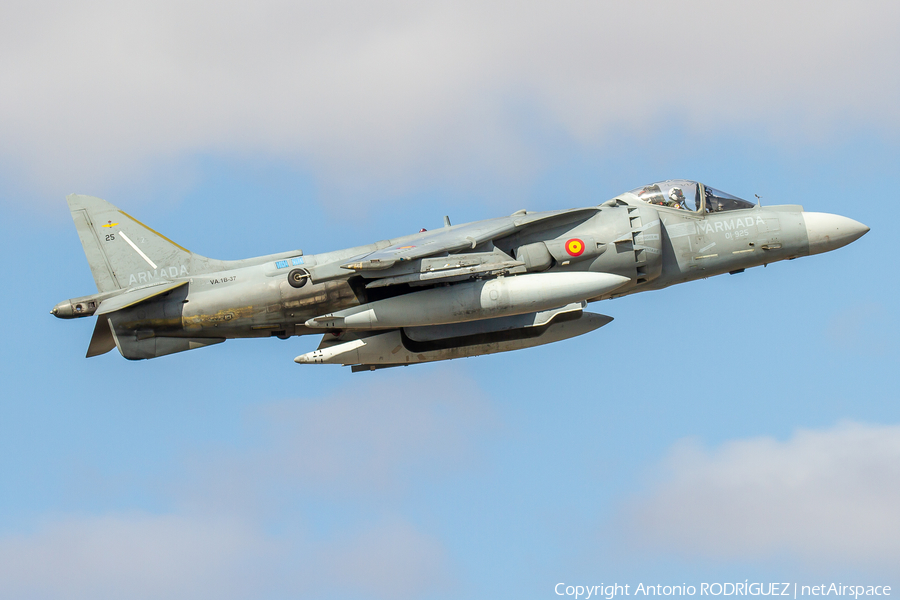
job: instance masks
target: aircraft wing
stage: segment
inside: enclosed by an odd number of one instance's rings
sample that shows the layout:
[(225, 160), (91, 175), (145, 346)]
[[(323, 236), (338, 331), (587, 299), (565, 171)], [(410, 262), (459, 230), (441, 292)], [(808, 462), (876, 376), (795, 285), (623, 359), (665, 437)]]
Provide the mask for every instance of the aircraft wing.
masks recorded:
[(425, 233), (420, 237), (395, 244), (389, 247), (378, 250), (355, 261), (342, 265), (343, 268), (360, 271), (388, 269), (400, 261), (409, 261), (445, 253), (451, 253), (467, 249), (473, 249), (480, 244), (507, 236), (526, 226), (566, 216), (576, 216), (584, 213), (586, 217), (596, 212), (598, 208), (588, 208), (534, 213), (519, 212), (509, 216), (440, 229)]
[(389, 268), (399, 261), (409, 261), (442, 253), (453, 252), (468, 248), (473, 248), (484, 242), (513, 232), (516, 228), (511, 217), (503, 217), (430, 231), (415, 239), (408, 242), (402, 242), (374, 252), (364, 257), (360, 261), (341, 266), (355, 270), (377, 270)]

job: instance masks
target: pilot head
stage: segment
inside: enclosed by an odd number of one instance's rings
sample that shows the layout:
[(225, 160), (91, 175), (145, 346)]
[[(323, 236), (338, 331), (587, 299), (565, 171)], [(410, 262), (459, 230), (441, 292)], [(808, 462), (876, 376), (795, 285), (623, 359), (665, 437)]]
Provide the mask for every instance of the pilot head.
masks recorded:
[(682, 190), (678, 187), (673, 187), (669, 193), (669, 199), (676, 203), (680, 204), (684, 202), (685, 198)]

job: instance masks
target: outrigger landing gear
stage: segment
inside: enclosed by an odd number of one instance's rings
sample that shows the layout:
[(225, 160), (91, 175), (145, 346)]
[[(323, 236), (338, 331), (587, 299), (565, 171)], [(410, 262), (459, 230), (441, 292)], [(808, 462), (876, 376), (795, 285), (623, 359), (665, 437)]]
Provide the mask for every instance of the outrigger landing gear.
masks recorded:
[(290, 271), (288, 275), (288, 281), (291, 286), (295, 288), (300, 288), (304, 286), (308, 281), (310, 276), (308, 272), (303, 269), (295, 269)]

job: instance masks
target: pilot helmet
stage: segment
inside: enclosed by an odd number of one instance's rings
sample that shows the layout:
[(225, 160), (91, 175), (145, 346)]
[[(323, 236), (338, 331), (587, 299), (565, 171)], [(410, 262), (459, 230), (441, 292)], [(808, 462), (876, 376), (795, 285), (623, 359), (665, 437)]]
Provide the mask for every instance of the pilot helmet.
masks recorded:
[(678, 187), (673, 187), (669, 193), (669, 198), (673, 201), (679, 203), (684, 202), (685, 198), (682, 190)]

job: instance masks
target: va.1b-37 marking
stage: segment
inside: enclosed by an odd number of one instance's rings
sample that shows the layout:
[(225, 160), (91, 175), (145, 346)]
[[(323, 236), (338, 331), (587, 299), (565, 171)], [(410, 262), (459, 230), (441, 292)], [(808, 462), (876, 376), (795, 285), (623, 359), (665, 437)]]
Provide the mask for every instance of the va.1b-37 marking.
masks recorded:
[(446, 217), (443, 228), (343, 250), (311, 255), (295, 251), (235, 261), (214, 260), (192, 253), (101, 199), (71, 194), (67, 200), (99, 293), (60, 302), (51, 312), (59, 318), (98, 316), (86, 356), (96, 356), (116, 348), (127, 359), (147, 359), (219, 343), (234, 338), (323, 334), (319, 348), (294, 359), (300, 364), (350, 364), (355, 371), (474, 356), (532, 347), (588, 333), (610, 322), (613, 318), (584, 311), (588, 303), (827, 251), (849, 244), (870, 230), (864, 224), (838, 215), (808, 212), (798, 205), (759, 206), (696, 182), (670, 179), (627, 192), (597, 206), (548, 212), (519, 211), (509, 216), (453, 226)]

